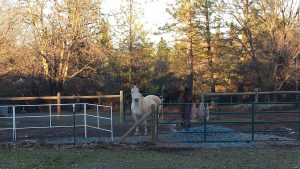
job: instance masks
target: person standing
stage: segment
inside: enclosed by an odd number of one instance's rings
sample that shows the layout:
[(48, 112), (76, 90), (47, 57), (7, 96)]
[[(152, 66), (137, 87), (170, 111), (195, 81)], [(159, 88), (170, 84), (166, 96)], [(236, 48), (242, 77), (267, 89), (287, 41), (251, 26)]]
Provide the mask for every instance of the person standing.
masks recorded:
[(189, 131), (188, 130), (190, 127), (190, 120), (191, 104), (192, 98), (191, 94), (190, 89), (186, 87), (184, 91), (183, 97), (184, 103), (184, 107), (183, 111), (184, 110), (183, 114), (182, 118), (183, 116), (183, 127), (185, 131)]

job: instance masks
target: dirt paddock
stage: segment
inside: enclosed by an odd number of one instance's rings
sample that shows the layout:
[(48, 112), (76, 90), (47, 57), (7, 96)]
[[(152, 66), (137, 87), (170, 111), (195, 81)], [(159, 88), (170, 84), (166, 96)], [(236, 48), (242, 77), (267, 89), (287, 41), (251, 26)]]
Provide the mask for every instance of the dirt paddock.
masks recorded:
[[(235, 142), (238, 141), (238, 137), (247, 134), (247, 141), (251, 140), (251, 132), (254, 131), (254, 136), (256, 141), (274, 141), (282, 139), (289, 140), (298, 140), (299, 136), (300, 120), (300, 113), (287, 113), (284, 111), (292, 111), (296, 112), (299, 110), (294, 106), (286, 106), (278, 107), (266, 106), (259, 111), (266, 111), (264, 112), (255, 114), (255, 124), (251, 124), (252, 116), (249, 112), (249, 105), (245, 108), (237, 107), (220, 107), (220, 112), (231, 111), (236, 111), (240, 114), (229, 114), (211, 115), (209, 120), (204, 125), (204, 119), (193, 120), (190, 126), (191, 128), (189, 132), (183, 132), (182, 117), (180, 113), (182, 109), (175, 107), (168, 107), (164, 107), (164, 112), (172, 112), (175, 114), (165, 114), (163, 124), (158, 124), (159, 142), (170, 142), (171, 139), (174, 139), (174, 143), (183, 141), (187, 142), (191, 141), (196, 142), (204, 142), (204, 132), (208, 132), (206, 134), (207, 138), (212, 138), (213, 141), (218, 141), (222, 142), (222, 140)], [(78, 142), (84, 138), (84, 127), (71, 127), (67, 128), (50, 128), (28, 129), (17, 129), (17, 142), (27, 141), (30, 142), (42, 142), (56, 140), (60, 140), (63, 142)], [(114, 113), (113, 120), (113, 135), (114, 139), (121, 136), (132, 126), (133, 122), (131, 115), (127, 113), (125, 123), (119, 123), (119, 118), (118, 113)], [(101, 140), (109, 143), (110, 132), (103, 131), (87, 127), (87, 137), (86, 141), (91, 142), (95, 141), (95, 138), (106, 138)], [(16, 126), (42, 126), (48, 123), (48, 119), (41, 119), (30, 118), (19, 122)], [(12, 142), (12, 130), (0, 130), (0, 143)], [(52, 123), (59, 125), (67, 125), (71, 126), (75, 123), (73, 117), (67, 117), (69, 118), (53, 119)], [(131, 133), (130, 140), (137, 140), (132, 142), (137, 143), (150, 142), (151, 140), (150, 135), (133, 137), (133, 133)], [(110, 129), (110, 125), (108, 121), (100, 121), (100, 127), (106, 129)], [(75, 119), (76, 124), (83, 124), (81, 117)], [(96, 125), (95, 119), (91, 118), (87, 120), (94, 126)], [(268, 135), (265, 140), (259, 140), (264, 135)], [(267, 113), (267, 111), (276, 111), (276, 113)], [(204, 131), (205, 126), (211, 130)], [(241, 135), (234, 135), (231, 133), (237, 133)], [(0, 120), (0, 128), (3, 121)], [(208, 139), (207, 142), (212, 141)]]

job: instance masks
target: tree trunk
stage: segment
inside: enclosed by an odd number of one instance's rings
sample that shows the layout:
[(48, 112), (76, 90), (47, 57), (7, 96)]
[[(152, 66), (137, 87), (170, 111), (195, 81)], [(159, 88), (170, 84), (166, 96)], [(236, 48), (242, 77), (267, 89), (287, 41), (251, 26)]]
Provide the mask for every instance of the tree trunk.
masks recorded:
[[(240, 81), (239, 81), (237, 85), (238, 86), (237, 91), (239, 93), (243, 93), (244, 91), (244, 83)], [(237, 98), (237, 102), (240, 103), (243, 101), (243, 95), (238, 95)]]
[[(249, 46), (248, 46), (244, 44), (243, 46), (247, 52), (250, 56), (251, 57), (254, 69), (257, 76), (257, 81), (256, 88), (261, 88), (262, 84), (262, 76), (259, 67), (258, 62), (255, 51), (253, 43), (254, 43), (253, 40), (252, 34), (250, 26), (250, 22), (249, 11), (250, 5), (249, 0), (245, 0), (244, 3), (245, 8), (244, 11), (245, 21), (244, 19), (244, 24), (243, 33), (245, 38), (246, 36), (246, 41), (244, 38), (244, 41), (248, 43)], [(250, 50), (249, 48), (250, 46)]]
[[(188, 64), (188, 74), (186, 80), (186, 86), (189, 90), (190, 98), (192, 98), (193, 94), (193, 88), (194, 70), (194, 66), (193, 49), (193, 36), (194, 31), (192, 19), (193, 13), (192, 15), (192, 10), (191, 5), (189, 5), (188, 13), (189, 11), (189, 15), (188, 22), (189, 22), (188, 31), (189, 44), (188, 51), (188, 60), (187, 58)], [(188, 0), (188, 3), (190, 4), (191, 3), (190, 0)]]
[(128, 81), (130, 89), (133, 85), (132, 75), (133, 61), (134, 60), (133, 55), (133, 27), (132, 29), (133, 23), (133, 4), (131, 3), (134, 3), (130, 0), (129, 3), (130, 3), (129, 5), (130, 7), (129, 12), (129, 44), (128, 48), (130, 57), (129, 74)]
[(52, 96), (57, 95), (58, 92), (62, 93), (63, 89), (64, 82), (60, 81), (56, 81), (56, 80), (49, 79), (48, 82), (50, 90), (51, 97)]
[(215, 82), (214, 78), (213, 63), (213, 59), (211, 43), (211, 39), (210, 24), (210, 20), (209, 15), (210, 17), (209, 10), (209, 0), (206, 0), (205, 3), (205, 21), (206, 37), (207, 49), (208, 63), (208, 67), (210, 75), (210, 82), (211, 92), (214, 93), (215, 93)]

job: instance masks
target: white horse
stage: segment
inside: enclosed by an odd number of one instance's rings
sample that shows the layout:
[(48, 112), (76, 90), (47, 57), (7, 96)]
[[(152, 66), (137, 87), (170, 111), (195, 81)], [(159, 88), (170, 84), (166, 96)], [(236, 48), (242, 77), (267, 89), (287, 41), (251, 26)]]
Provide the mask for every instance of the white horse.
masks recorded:
[[(142, 96), (137, 87), (138, 86), (134, 86), (131, 90), (132, 103), (131, 104), (132, 115), (135, 121), (136, 122), (146, 114), (151, 111), (151, 105), (159, 106), (159, 109), (157, 110), (161, 111), (161, 106), (158, 105), (162, 102), (158, 96), (153, 95), (149, 95), (145, 97)], [(144, 135), (147, 135), (147, 121), (146, 119), (143, 123), (144, 125)], [(139, 131), (139, 127), (137, 126), (136, 128), (135, 135), (138, 135)]]

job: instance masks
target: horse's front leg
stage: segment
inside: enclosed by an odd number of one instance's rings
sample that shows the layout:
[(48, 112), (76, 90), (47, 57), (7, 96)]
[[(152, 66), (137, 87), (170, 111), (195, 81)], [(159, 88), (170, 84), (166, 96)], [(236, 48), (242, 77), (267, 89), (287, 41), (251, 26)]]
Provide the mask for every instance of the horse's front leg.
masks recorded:
[(146, 119), (143, 123), (144, 125), (144, 135), (147, 135), (147, 121)]
[(139, 127), (137, 125), (134, 135), (138, 135), (139, 133)]
[[(134, 135), (138, 135), (139, 133), (139, 125), (137, 125)], [(138, 120), (138, 117), (137, 116), (133, 116), (134, 118), (135, 124)]]

